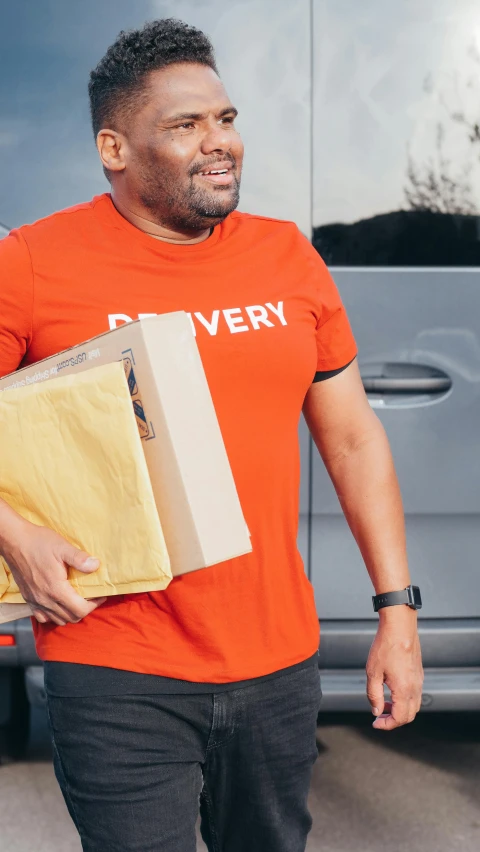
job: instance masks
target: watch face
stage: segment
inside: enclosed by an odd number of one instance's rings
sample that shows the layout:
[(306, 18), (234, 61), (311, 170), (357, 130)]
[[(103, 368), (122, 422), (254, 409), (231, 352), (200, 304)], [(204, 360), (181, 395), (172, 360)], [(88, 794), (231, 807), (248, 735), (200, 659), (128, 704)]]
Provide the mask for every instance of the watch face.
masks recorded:
[(412, 586), (413, 596), (414, 606), (415, 604), (416, 609), (421, 609), (422, 605), (422, 601), (421, 597), (420, 588), (417, 586)]

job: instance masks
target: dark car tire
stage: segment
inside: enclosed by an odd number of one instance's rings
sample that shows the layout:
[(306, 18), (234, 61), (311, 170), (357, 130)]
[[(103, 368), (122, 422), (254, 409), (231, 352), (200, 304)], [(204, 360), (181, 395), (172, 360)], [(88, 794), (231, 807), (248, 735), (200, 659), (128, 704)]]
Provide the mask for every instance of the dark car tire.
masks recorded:
[(25, 684), (25, 677), (23, 669), (12, 668), (8, 673), (10, 692), (10, 709), (9, 716), (6, 722), (0, 726), (0, 763), (3, 758), (18, 760), (25, 757), (30, 737), (30, 707)]

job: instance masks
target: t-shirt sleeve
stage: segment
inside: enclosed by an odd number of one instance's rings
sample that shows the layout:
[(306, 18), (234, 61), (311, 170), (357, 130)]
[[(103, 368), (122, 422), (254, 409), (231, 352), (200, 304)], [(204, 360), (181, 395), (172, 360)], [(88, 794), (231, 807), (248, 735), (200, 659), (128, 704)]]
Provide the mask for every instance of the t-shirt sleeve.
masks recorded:
[(29, 250), (23, 237), (19, 231), (15, 231), (0, 240), (0, 377), (17, 370), (30, 344), (32, 335), (33, 295), (33, 275)]
[(326, 265), (319, 254), (305, 237), (301, 235), (303, 243), (304, 256), (308, 266), (308, 274), (313, 290), (313, 298), (317, 320), (316, 333), (317, 355), (317, 366), (314, 381), (318, 381), (336, 375), (352, 363), (357, 354), (357, 347), (345, 308), (340, 297), (338, 290)]

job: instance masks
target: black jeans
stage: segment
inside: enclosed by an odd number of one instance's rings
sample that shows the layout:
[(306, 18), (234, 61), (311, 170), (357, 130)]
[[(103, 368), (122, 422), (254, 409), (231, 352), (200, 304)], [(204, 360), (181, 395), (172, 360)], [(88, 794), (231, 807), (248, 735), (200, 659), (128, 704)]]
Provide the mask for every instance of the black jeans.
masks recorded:
[(53, 740), (56, 775), (70, 813), (80, 835), (84, 852), (193, 852), (196, 848), (195, 825), (200, 808), (202, 836), (210, 852), (304, 852), (312, 820), (306, 804), (312, 768), (316, 758), (316, 723), (321, 697), (319, 669), (316, 664), (269, 681), (221, 693), (170, 695), (131, 695), (77, 698), (48, 697), (48, 711)]

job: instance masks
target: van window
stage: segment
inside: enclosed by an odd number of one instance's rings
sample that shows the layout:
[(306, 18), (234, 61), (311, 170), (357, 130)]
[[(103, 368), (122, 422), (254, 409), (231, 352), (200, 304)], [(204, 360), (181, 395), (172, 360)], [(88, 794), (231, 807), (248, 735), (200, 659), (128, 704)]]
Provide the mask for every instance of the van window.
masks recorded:
[(475, 0), (425, 0), (421, 3), (386, 3), (381, 0), (314, 0), (314, 244), (328, 264), (341, 266), (480, 266), (480, 36), (478, 4)]
[(51, 0), (47, 3), (29, 2), (3, 4), (0, 32), (0, 166), (1, 172), (0, 221), (10, 228), (38, 219), (54, 211), (88, 199), (109, 187), (100, 167), (90, 126), (87, 86), (89, 73), (120, 30), (137, 26), (152, 17), (152, 3), (147, 0), (103, 0), (84, 0), (78, 3)]

